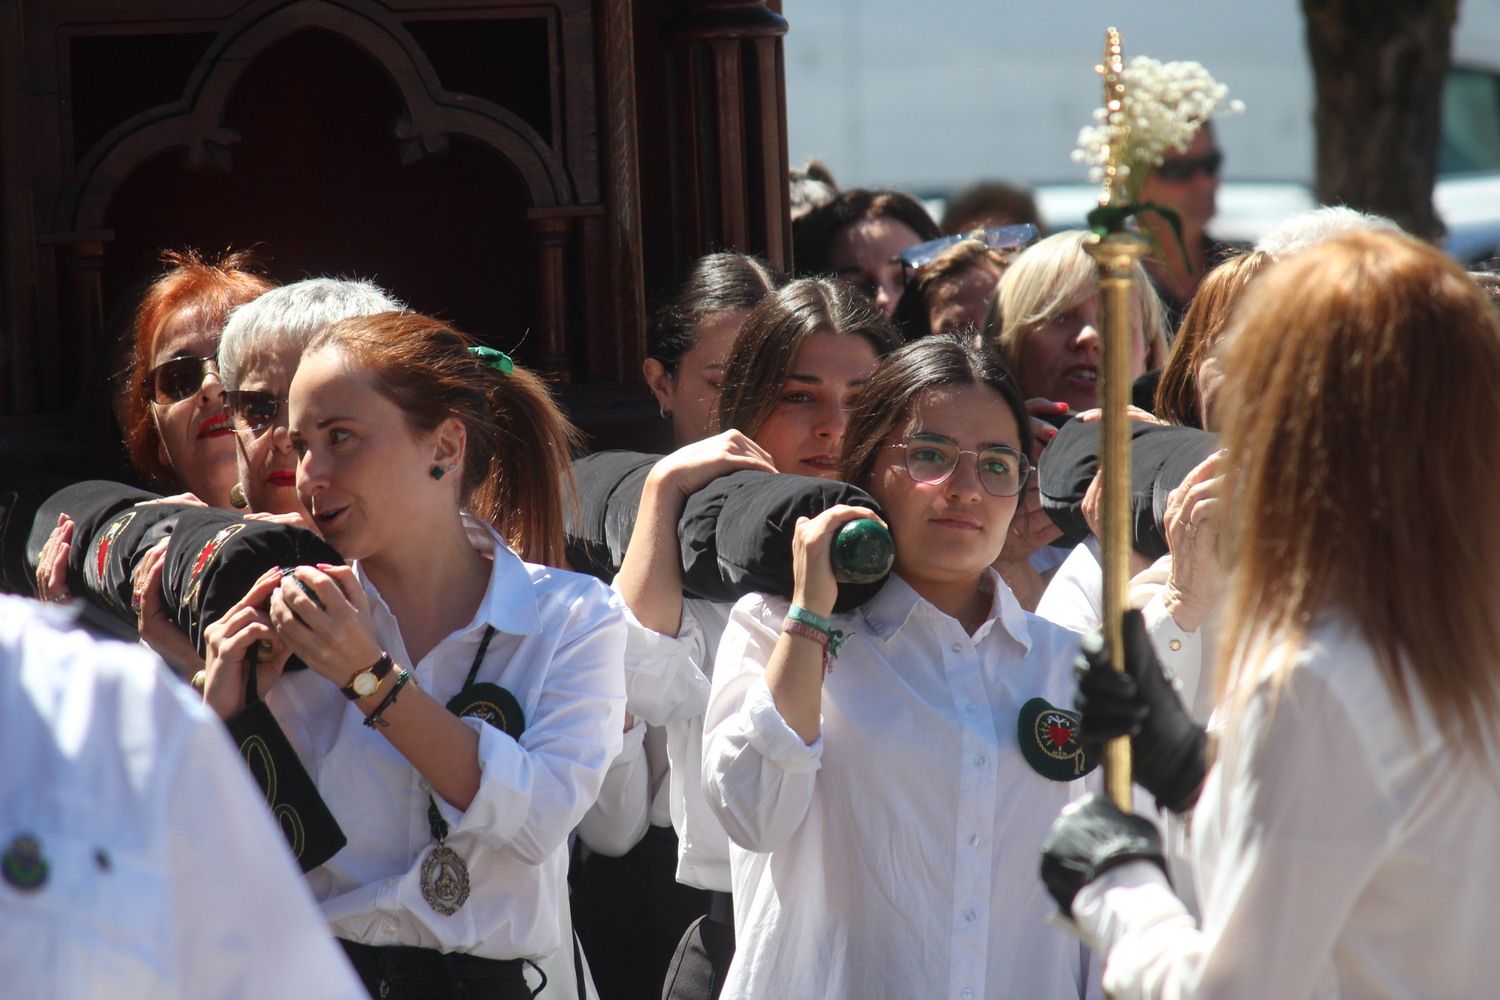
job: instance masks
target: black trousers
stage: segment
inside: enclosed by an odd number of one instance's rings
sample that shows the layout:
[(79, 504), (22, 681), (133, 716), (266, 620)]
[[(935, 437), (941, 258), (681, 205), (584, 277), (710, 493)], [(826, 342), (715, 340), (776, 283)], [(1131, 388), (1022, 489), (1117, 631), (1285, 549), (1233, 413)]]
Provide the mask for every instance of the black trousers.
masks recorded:
[(340, 939), (340, 943), (371, 997), (380, 1000), (532, 1000), (533, 994), (525, 979), (523, 959), (499, 960), (413, 947), (372, 947)]
[(735, 952), (735, 935), (731, 895), (712, 891), (709, 912), (690, 927), (682, 939), (673, 958), (662, 993), (662, 1000), (717, 1000), (723, 988), (727, 972)]
[(576, 852), (571, 872), (573, 925), (587, 955), (600, 1000), (658, 1000), (675, 950), (685, 930), (708, 910), (709, 893), (676, 882), (677, 838), (671, 827), (652, 826), (639, 844), (626, 855), (616, 858), (591, 853), (585, 860)]

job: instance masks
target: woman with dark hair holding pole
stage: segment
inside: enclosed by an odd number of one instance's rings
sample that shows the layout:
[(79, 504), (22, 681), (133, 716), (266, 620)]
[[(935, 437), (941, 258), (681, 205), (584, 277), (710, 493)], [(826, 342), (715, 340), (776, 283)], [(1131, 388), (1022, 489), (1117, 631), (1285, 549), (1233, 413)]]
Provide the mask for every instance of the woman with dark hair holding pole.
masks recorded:
[(1500, 490), (1500, 322), (1480, 289), (1442, 252), (1399, 233), (1353, 233), (1271, 266), (1248, 290), (1224, 341), (1223, 432), (1228, 454), (1224, 526), (1230, 578), (1221, 648), (1217, 729), (1209, 734), (1185, 712), (1132, 618), (1127, 618), (1124, 676), (1093, 655), (1079, 692), (1086, 737), (1131, 736), (1136, 780), (1169, 809), (1190, 815), (1199, 916), (1188, 913), (1165, 878), (1154, 828), (1094, 797), (1063, 813), (1049, 839), (1041, 874), (1063, 912), (1105, 958), (1104, 985), (1116, 998), (1252, 996), (1472, 997), (1492, 994), (1500, 969), (1492, 932), (1500, 864), (1492, 839), (1500, 820), (1500, 624), (1500, 522), (1482, 513)]
[[(352, 564), (268, 572), (218, 624), (208, 657), (206, 700), (225, 718), (240, 710), (250, 689), (264, 696), (348, 838), (347, 846), (307, 875), (315, 897), (373, 997), (531, 997), (527, 965), (559, 949), (568, 835), (593, 800), (622, 739), (624, 620), (615, 598), (596, 580), (552, 568), (562, 558), (564, 490), (575, 433), (537, 377), (434, 318), (388, 312), (339, 322), (312, 338), (291, 381), (288, 406), (298, 494), (317, 528)], [(266, 639), (277, 653), (247, 678), (249, 651)], [(289, 652), (310, 669), (279, 676)]]

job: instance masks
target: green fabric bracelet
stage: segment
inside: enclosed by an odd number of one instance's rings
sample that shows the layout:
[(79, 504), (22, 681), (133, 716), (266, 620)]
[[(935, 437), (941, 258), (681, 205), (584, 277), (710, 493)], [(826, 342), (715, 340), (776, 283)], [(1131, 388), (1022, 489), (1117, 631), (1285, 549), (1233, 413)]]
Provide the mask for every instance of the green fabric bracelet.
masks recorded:
[(826, 634), (833, 635), (834, 629), (831, 620), (793, 603), (788, 609), (786, 617), (794, 621), (798, 621), (817, 629)]
[(373, 728), (387, 728), (389, 724), (383, 719), (383, 715), (396, 701), (403, 688), (412, 677), (412, 673), (402, 668), (398, 668), (394, 685), (381, 702), (364, 721), (365, 726)]
[(827, 636), (828, 641), (827, 650), (830, 657), (836, 656), (846, 636), (844, 632), (833, 627), (832, 621), (793, 603), (788, 610), (786, 619), (815, 629)]

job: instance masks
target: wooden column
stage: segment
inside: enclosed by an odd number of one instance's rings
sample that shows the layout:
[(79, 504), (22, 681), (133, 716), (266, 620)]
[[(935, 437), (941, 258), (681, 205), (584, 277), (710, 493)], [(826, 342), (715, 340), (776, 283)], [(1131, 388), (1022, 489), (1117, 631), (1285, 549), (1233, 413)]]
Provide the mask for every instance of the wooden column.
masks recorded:
[(761, 0), (694, 0), (672, 29), (678, 98), (676, 130), (681, 197), (682, 251), (689, 258), (721, 248), (758, 253), (782, 269), (790, 263), (785, 95), (782, 41), (788, 23)]
[(55, 275), (61, 336), (37, 345), (38, 374), (48, 393), (74, 403), (71, 384), (82, 384), (82, 378), (95, 371), (105, 349), (102, 277), (106, 249), (115, 234), (107, 231), (77, 232), (42, 236), (36, 241), (39, 247), (53, 249), (57, 268)]
[(538, 370), (557, 380), (570, 382), (574, 375), (570, 359), (567, 331), (567, 244), (572, 222), (569, 216), (533, 209), (528, 216), (533, 238), (537, 264), (536, 334), (541, 338), (542, 348), (535, 356)]

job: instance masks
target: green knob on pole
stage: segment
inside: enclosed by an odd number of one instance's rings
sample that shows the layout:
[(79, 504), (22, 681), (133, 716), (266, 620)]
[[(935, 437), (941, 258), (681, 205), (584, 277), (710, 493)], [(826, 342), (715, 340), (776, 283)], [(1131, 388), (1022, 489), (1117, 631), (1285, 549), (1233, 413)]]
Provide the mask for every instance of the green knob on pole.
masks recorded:
[(847, 523), (838, 531), (832, 544), (831, 561), (835, 577), (839, 582), (861, 584), (879, 581), (889, 573), (893, 564), (895, 551), (892, 537), (888, 529), (879, 522), (869, 518), (861, 518)]

